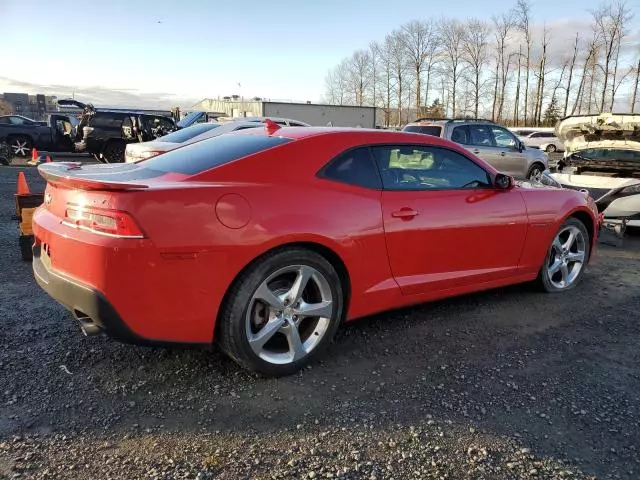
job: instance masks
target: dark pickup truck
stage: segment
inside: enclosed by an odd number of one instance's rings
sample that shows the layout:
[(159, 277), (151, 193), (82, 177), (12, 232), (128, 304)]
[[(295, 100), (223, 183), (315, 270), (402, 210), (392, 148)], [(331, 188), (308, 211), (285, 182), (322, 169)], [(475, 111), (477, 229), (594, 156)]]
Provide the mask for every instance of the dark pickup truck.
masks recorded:
[(7, 142), (14, 156), (27, 156), (31, 154), (32, 148), (48, 151), (73, 151), (73, 137), (74, 125), (79, 122), (72, 116), (55, 114), (50, 116), (46, 122), (39, 122), (17, 115), (0, 116), (0, 142)]

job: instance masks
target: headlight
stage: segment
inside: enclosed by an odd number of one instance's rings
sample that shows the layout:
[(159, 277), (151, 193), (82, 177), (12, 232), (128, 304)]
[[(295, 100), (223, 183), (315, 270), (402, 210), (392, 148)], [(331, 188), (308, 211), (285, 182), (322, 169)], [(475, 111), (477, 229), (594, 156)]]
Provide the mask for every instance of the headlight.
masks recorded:
[(563, 188), (562, 184), (559, 182), (549, 174), (548, 170), (545, 170), (541, 175), (539, 180), (537, 181), (540, 183), (546, 186), (557, 188)]
[(640, 194), (640, 183), (626, 187), (620, 191), (620, 193), (625, 194)]

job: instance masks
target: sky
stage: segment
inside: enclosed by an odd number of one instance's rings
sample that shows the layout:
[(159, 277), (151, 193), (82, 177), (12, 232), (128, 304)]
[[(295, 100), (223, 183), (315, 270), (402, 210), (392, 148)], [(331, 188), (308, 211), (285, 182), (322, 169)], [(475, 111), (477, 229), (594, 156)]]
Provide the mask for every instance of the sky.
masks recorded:
[[(324, 80), (328, 70), (358, 48), (366, 48), (370, 41), (383, 39), (386, 34), (409, 20), (446, 16), (464, 19), (471, 17), (488, 20), (513, 6), (516, 1), (449, 0), (445, 1), (405, 0), (398, 2), (371, 0), (244, 0), (240, 2), (211, 0), (104, 0), (100, 1), (62, 0), (0, 0), (0, 31), (4, 40), (0, 43), (0, 91), (56, 94), (90, 100), (97, 105), (106, 103), (155, 102), (166, 104), (189, 104), (204, 98), (236, 94), (248, 97), (258, 96), (275, 100), (319, 101), (324, 91)], [(562, 35), (566, 24), (586, 24), (590, 17), (589, 10), (597, 7), (601, 0), (532, 0), (533, 22), (552, 24)], [(636, 16), (634, 27), (638, 32), (640, 23)]]

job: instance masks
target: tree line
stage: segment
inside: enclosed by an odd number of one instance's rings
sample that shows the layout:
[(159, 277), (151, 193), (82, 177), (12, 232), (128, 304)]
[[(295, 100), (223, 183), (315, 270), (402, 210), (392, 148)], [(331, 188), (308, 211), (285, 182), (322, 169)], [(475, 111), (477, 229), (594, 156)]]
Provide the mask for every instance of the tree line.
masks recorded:
[(490, 118), (494, 121), (515, 126), (553, 125), (562, 116), (610, 111), (619, 106), (621, 89), (628, 88), (629, 96), (623, 111), (635, 112), (638, 108), (638, 89), (640, 81), (640, 45), (631, 45), (626, 42), (633, 38), (630, 26), (634, 15), (625, 0), (604, 3), (591, 12), (590, 28), (576, 32), (570, 46), (554, 41), (554, 32), (545, 25), (541, 27), (532, 24), (530, 0), (518, 0), (513, 8), (488, 22), (472, 18), (465, 20), (450, 18), (413, 20), (392, 31), (380, 42), (371, 42), (366, 49), (359, 49), (328, 72), (325, 81), (325, 101), (340, 105), (376, 106), (384, 111), (384, 125), (401, 125), (417, 117), (438, 116)]

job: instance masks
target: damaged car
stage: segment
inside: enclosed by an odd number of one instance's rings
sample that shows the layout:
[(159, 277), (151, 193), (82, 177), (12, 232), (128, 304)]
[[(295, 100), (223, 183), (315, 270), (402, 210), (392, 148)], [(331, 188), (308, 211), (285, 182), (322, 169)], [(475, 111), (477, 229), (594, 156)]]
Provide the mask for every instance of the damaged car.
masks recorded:
[(596, 203), (607, 224), (613, 227), (618, 234), (623, 234), (627, 226), (640, 226), (640, 114), (598, 114), (567, 117), (559, 122), (556, 128), (556, 135), (564, 142), (565, 148), (564, 158), (559, 162), (557, 172), (550, 174), (565, 188), (588, 191)]
[(119, 163), (124, 162), (126, 145), (130, 143), (144, 142), (156, 139), (177, 129), (175, 122), (170, 117), (133, 110), (129, 111), (97, 108), (90, 104), (85, 104), (76, 100), (58, 100), (58, 105), (66, 107), (74, 107), (82, 109), (80, 121), (74, 132), (74, 146), (73, 151), (80, 153), (89, 153), (101, 162), (110, 163)]

